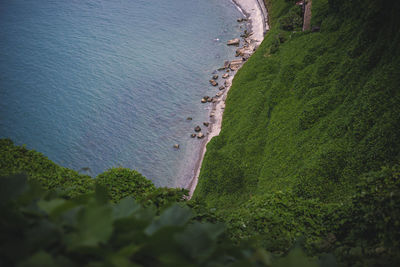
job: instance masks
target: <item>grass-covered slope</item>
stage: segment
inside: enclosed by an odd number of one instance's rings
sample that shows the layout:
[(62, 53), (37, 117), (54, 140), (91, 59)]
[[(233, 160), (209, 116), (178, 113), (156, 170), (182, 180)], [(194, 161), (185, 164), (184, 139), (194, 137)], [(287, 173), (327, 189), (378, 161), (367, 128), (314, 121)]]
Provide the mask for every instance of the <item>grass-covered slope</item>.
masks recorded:
[(182, 201), (187, 191), (186, 189), (164, 188), (156, 188), (152, 182), (138, 172), (134, 170), (119, 167), (110, 169), (100, 174), (94, 179), (89, 176), (80, 174), (73, 170), (57, 165), (42, 154), (36, 151), (26, 149), (25, 146), (17, 146), (9, 139), (0, 139), (0, 176), (8, 176), (20, 174), (25, 174), (29, 180), (37, 181), (44, 188), (48, 190), (59, 190), (60, 194), (68, 198), (74, 198), (83, 195), (93, 193), (96, 185), (107, 188), (109, 199), (115, 202), (117, 202), (126, 197), (133, 197), (142, 204), (147, 205), (154, 205), (161, 210), (169, 206), (173, 203)]
[[(352, 210), (345, 216), (350, 216), (356, 207), (351, 203), (363, 193), (356, 188), (366, 189), (378, 184), (382, 195), (389, 196), (389, 187), (398, 193), (398, 184), (392, 188), (383, 180), (398, 177), (391, 168), (400, 161), (400, 12), (399, 1), (380, 0), (351, 1), (339, 0), (312, 0), (312, 25), (321, 27), (319, 32), (301, 32), (299, 23), (298, 10), (293, 1), (270, 0), (267, 4), (269, 10), (271, 29), (261, 46), (237, 74), (227, 100), (221, 133), (208, 144), (194, 198), (211, 208), (217, 208), (217, 212), (231, 224), (235, 238), (258, 236), (263, 244), (272, 248), (283, 249), (293, 243), (297, 236), (302, 235), (317, 242), (340, 227), (335, 223), (346, 218), (335, 218), (338, 209), (344, 205)], [(388, 212), (387, 222), (399, 215), (399, 211), (392, 205)], [(370, 191), (371, 200), (378, 193)], [(374, 202), (370, 202), (368, 207), (373, 209)]]

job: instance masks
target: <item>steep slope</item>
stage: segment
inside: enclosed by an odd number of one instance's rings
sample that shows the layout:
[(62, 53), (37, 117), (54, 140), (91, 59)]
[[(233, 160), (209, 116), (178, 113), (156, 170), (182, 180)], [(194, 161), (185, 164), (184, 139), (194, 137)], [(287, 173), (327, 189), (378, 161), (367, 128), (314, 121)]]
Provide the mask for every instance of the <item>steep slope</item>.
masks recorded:
[[(326, 236), (337, 230), (339, 221), (355, 212), (353, 203), (360, 187), (369, 188), (367, 176), (379, 185), (383, 193), (398, 189), (397, 183), (393, 188), (381, 177), (398, 177), (393, 168), (400, 160), (400, 21), (400, 3), (391, 1), (375, 1), (313, 0), (311, 26), (320, 26), (320, 31), (301, 32), (301, 18), (300, 9), (294, 1), (272, 0), (267, 3), (270, 16), (271, 29), (261, 46), (235, 77), (227, 102), (221, 133), (208, 144), (207, 149), (194, 199), (216, 210), (231, 226), (233, 238), (257, 237), (264, 246), (283, 251), (295, 241), (297, 236), (304, 235), (310, 240), (309, 245), (315, 249), (318, 242), (326, 241)], [(328, 217), (343, 209), (343, 205), (350, 210), (341, 218)], [(387, 214), (398, 219), (397, 203)], [(376, 193), (371, 193), (371, 200), (375, 197)]]

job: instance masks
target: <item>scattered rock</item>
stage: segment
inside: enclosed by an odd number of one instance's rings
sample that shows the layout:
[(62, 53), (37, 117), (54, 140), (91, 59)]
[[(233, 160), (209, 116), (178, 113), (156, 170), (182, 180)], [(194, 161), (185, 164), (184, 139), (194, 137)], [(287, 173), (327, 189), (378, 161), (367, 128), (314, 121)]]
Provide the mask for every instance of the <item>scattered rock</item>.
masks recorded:
[(227, 43), (227, 45), (239, 45), (240, 43), (240, 39), (238, 38), (234, 38), (236, 39), (229, 40)]
[(209, 126), (209, 122), (203, 122), (203, 125), (207, 127)]
[(214, 117), (215, 115), (214, 111), (213, 113), (212, 111), (210, 114), (210, 117)]
[(192, 117), (187, 117), (187, 120), (192, 120)]
[(237, 60), (234, 60), (230, 62), (230, 70), (235, 71), (243, 64), (243, 60), (241, 59)]
[(219, 76), (218, 75), (214, 75), (213, 78), (214, 80), (218, 79)]
[(198, 139), (202, 139), (204, 136), (204, 134), (200, 132), (197, 136)]
[(248, 38), (250, 35), (250, 33), (246, 30), (243, 31), (245, 32), (241, 35), (239, 36), (243, 38)]
[(221, 86), (220, 85), (219, 90), (224, 90), (225, 88), (225, 86)]
[(218, 99), (216, 98), (212, 98), (212, 103), (217, 103), (218, 101)]
[(201, 103), (207, 103), (207, 99), (203, 98), (201, 99)]
[(191, 138), (195, 138), (197, 136), (194, 132), (192, 135), (191, 133)]
[(224, 73), (226, 74), (222, 75), (222, 78), (226, 79), (227, 77), (228, 79), (229, 75), (228, 73)]
[(201, 131), (201, 127), (200, 126), (196, 126), (194, 129), (195, 132), (200, 132)]
[(213, 100), (213, 98), (211, 97), (207, 99), (207, 102), (212, 102)]
[(204, 96), (203, 98), (206, 100), (210, 98), (209, 96)]
[(223, 95), (223, 92), (218, 92), (216, 95), (216, 97), (221, 97), (219, 96)]
[(230, 64), (230, 61), (225, 61), (224, 64), (224, 69), (225, 69), (229, 68)]
[(230, 85), (231, 84), (227, 81), (229, 80), (225, 80), (224, 85), (225, 87), (229, 87)]
[(239, 23), (248, 21), (248, 19), (246, 18), (239, 18), (238, 17), (237, 22), (239, 22)]
[(179, 144), (174, 144), (174, 146), (173, 146), (175, 149), (179, 149), (180, 148)]
[(208, 81), (212, 84), (210, 85), (217, 86), (218, 86), (218, 82), (216, 82), (216, 81), (212, 79), (213, 80)]
[(236, 57), (240, 56), (243, 57), (249, 57), (251, 54), (251, 50), (247, 47), (243, 47), (236, 50)]

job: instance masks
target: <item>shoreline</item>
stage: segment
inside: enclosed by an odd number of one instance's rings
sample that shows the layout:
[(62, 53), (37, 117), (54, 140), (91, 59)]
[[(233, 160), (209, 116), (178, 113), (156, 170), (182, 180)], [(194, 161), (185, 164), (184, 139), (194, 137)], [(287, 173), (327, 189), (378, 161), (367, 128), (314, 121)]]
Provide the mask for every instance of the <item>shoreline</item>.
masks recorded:
[[(250, 57), (262, 42), (266, 33), (269, 29), (268, 20), (268, 14), (265, 6), (263, 0), (231, 0), (241, 12), (245, 16), (249, 23), (249, 33), (252, 33), (248, 37), (240, 38), (244, 46), (242, 44), (238, 49), (242, 49), (243, 55), (239, 58), (246, 58), (246, 60)], [(222, 95), (218, 99), (212, 106), (210, 110), (210, 125), (207, 130), (207, 134), (200, 144), (201, 148), (199, 152), (199, 156), (194, 168), (194, 176), (191, 180), (187, 189), (189, 190), (189, 195), (188, 200), (192, 197), (197, 185), (201, 167), (205, 154), (207, 145), (213, 137), (218, 136), (221, 130), (226, 98), (232, 84), (233, 78), (236, 73), (246, 61), (242, 61), (235, 69), (235, 71), (229, 72), (230, 76), (224, 82), (226, 85)]]

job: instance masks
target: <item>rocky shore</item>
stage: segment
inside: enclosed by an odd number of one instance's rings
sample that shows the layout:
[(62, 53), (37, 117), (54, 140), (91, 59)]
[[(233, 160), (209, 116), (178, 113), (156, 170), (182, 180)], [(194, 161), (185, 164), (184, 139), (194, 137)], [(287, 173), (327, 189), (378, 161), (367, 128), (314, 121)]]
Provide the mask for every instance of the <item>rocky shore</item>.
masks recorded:
[(235, 38), (231, 40), (226, 40), (227, 45), (231, 45), (238, 46), (236, 53), (237, 60), (225, 61), (222, 67), (218, 69), (220, 75), (214, 74), (210, 80), (210, 84), (215, 87), (219, 86), (218, 77), (223, 84), (218, 87), (219, 90), (214, 97), (204, 96), (201, 100), (202, 104), (211, 103), (212, 107), (209, 116), (211, 121), (203, 123), (204, 129), (197, 125), (194, 129), (196, 133), (192, 133), (191, 137), (196, 137), (202, 140), (199, 158), (195, 166), (194, 176), (189, 186), (189, 198), (191, 198), (197, 185), (201, 166), (206, 150), (207, 143), (215, 136), (219, 135), (221, 129), (222, 121), (226, 98), (236, 72), (256, 50), (261, 43), (265, 34), (269, 28), (267, 18), (267, 11), (262, 0), (232, 0), (241, 11), (246, 18), (237, 18), (237, 23), (249, 23), (249, 26), (239, 38)]

